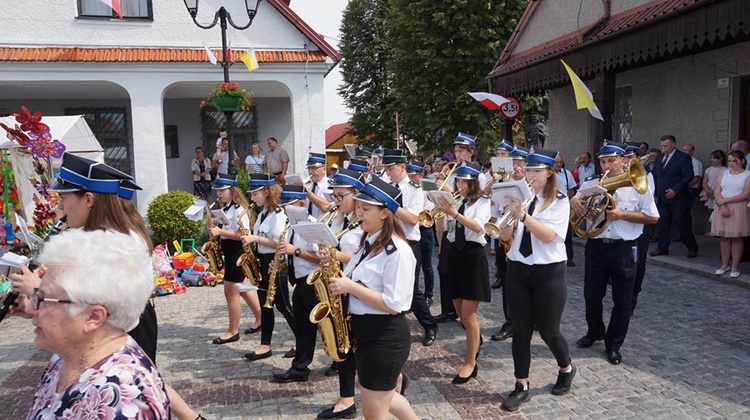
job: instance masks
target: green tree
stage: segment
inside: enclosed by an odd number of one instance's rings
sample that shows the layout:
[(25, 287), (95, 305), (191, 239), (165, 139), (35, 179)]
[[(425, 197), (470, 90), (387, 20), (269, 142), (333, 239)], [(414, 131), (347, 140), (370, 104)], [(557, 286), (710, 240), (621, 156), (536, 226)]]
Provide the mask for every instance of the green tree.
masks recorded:
[(392, 146), (395, 138), (395, 113), (390, 86), (391, 77), (389, 72), (390, 58), (386, 26), (388, 6), (387, 0), (351, 0), (347, 6), (342, 17), (340, 49), (344, 59), (341, 64), (343, 82), (338, 91), (345, 103), (353, 111), (350, 120), (353, 127), (349, 132), (358, 138), (359, 143), (363, 144)]
[(493, 124), (493, 116), (466, 93), (473, 91), (487, 91), (487, 76), (495, 63), (529, 0), (463, 0), (445, 1), (423, 0), (389, 0), (390, 12), (388, 20), (389, 38), (393, 60), (392, 71), (396, 106), (401, 116), (403, 132), (421, 145), (434, 144), (436, 137), (440, 137), (441, 147), (449, 145), (459, 131), (479, 135), (478, 150), (484, 150), (499, 139)]

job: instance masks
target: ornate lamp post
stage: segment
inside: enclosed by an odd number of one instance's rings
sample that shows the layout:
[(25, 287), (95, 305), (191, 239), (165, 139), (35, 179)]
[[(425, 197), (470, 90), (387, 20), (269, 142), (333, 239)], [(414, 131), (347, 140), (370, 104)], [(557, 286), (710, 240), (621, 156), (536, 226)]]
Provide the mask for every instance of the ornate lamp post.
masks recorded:
[[(243, 26), (239, 26), (233, 22), (230, 13), (223, 6), (217, 11), (211, 24), (207, 25), (203, 25), (197, 21), (198, 5), (199, 0), (184, 0), (185, 5), (195, 24), (202, 29), (210, 29), (214, 27), (219, 23), (221, 28), (222, 48), (222, 58), (221, 65), (223, 69), (224, 82), (229, 82), (229, 71), (230, 63), (227, 56), (227, 41), (226, 32), (229, 25), (238, 30), (243, 30), (249, 28), (252, 24), (257, 12), (259, 5), (262, 0), (245, 0), (246, 9), (249, 19), (248, 23)], [(232, 174), (236, 174), (236, 161), (234, 157), (233, 130), (233, 115), (234, 111), (224, 111), (226, 118), (226, 122), (227, 136), (229, 148), (229, 154), (228, 173)]]

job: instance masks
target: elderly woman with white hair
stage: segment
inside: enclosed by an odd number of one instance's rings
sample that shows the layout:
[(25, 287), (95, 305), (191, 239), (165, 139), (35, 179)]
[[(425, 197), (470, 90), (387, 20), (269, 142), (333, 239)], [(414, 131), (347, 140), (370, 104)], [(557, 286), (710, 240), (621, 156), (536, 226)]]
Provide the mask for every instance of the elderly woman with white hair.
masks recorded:
[(24, 311), (32, 317), (36, 346), (54, 353), (37, 389), (28, 415), (29, 419), (54, 418), (81, 418), (89, 416), (100, 418), (134, 418), (167, 419), (171, 416), (169, 401), (163, 380), (152, 361), (127, 332), (137, 321), (153, 289), (152, 268), (148, 250), (140, 239), (134, 236), (101, 230), (89, 232), (74, 230), (54, 237), (46, 245), (38, 260), (46, 272)]

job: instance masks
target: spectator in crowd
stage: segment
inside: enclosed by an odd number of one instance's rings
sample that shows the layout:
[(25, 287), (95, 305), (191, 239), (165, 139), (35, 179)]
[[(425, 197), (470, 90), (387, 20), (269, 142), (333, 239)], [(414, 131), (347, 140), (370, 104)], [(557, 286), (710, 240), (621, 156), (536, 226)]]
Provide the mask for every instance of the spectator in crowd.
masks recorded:
[(646, 173), (651, 173), (653, 169), (657, 157), (660, 152), (660, 150), (655, 148), (651, 148), (648, 152), (649, 158), (645, 164), (644, 165), (644, 169), (648, 172)]
[(694, 175), (693, 179), (691, 180), (689, 184), (691, 196), (694, 200), (698, 195), (698, 191), (701, 185), (701, 181), (703, 172), (703, 168), (702, 163), (698, 159), (693, 156), (695, 149), (694, 145), (690, 143), (687, 143), (682, 146), (682, 151), (690, 156), (692, 164)]
[[(730, 146), (730, 151), (738, 150), (741, 151), (747, 156), (750, 151), (750, 145), (747, 141), (743, 140), (738, 140), (733, 142)], [(746, 162), (745, 168), (746, 170), (750, 170), (750, 168)]]
[(743, 238), (750, 235), (750, 227), (748, 223), (748, 198), (750, 198), (750, 171), (745, 170), (745, 154), (738, 150), (730, 151), (727, 159), (729, 168), (719, 175), (714, 187), (715, 207), (715, 212), (712, 223), (711, 232), (721, 238), (721, 257), (722, 265), (714, 274), (721, 275), (730, 270), (730, 257), (731, 259), (731, 268), (730, 277), (735, 278), (740, 277), (739, 265), (742, 256), (744, 245)]
[(331, 178), (337, 175), (339, 170), (339, 166), (335, 163), (329, 167), (329, 173), (330, 173), (329, 177), (331, 177)]
[(574, 163), (574, 168), (571, 172), (577, 184), (580, 184), (581, 180), (579, 178), (579, 171), (578, 169), (581, 165), (581, 160), (580, 156), (575, 158)]
[(213, 168), (211, 160), (209, 158), (205, 157), (203, 148), (199, 146), (195, 150), (196, 158), (191, 161), (191, 170), (193, 175), (194, 187), (194, 195), (206, 201), (208, 201), (212, 191), (211, 186), (211, 181), (212, 179), (210, 173)]
[(581, 162), (580, 166), (578, 167), (578, 171), (579, 181), (584, 181), (588, 178), (595, 175), (595, 166), (591, 158), (591, 154), (588, 152), (581, 153), (579, 158)]
[[(564, 162), (562, 154), (558, 153), (553, 168), (557, 177), (558, 190), (570, 198), (575, 194), (575, 189), (577, 185), (570, 171), (565, 168)], [(565, 244), (567, 256), (567, 266), (574, 267), (576, 263), (573, 261), (574, 253), (572, 243), (572, 228), (569, 223), (565, 240)]]
[[(717, 149), (710, 153), (711, 166), (705, 170), (702, 182), (703, 191), (700, 194), (700, 199), (710, 211), (709, 222), (712, 222), (715, 205), (714, 187), (718, 178), (727, 168), (727, 158), (725, 153), (721, 150)], [(713, 233), (710, 231), (705, 235), (709, 237), (714, 237)]]
[(688, 186), (694, 177), (691, 157), (676, 148), (676, 138), (671, 135), (665, 135), (660, 140), (660, 145), (662, 152), (657, 158), (652, 172), (656, 186), (655, 190), (659, 214), (658, 229), (659, 233), (658, 248), (649, 255), (655, 256), (668, 255), (669, 251), (671, 224), (673, 220), (677, 226), (681, 237), (688, 250), (687, 259), (698, 257), (698, 245), (692, 233), (691, 197)]
[(245, 158), (245, 168), (248, 173), (260, 173), (264, 172), (265, 168), (265, 156), (263, 156), (261, 148), (258, 143), (252, 143), (251, 147), (251, 151), (249, 155)]
[(648, 143), (646, 142), (640, 142), (639, 146), (640, 150), (638, 156), (641, 157), (646, 156), (650, 151), (650, 147)]
[(283, 148), (279, 147), (277, 138), (269, 137), (267, 143), (270, 151), (267, 154), (265, 159), (267, 171), (274, 175), (276, 184), (279, 185), (283, 185), (286, 183), (285, 176), (286, 176), (290, 159), (288, 153)]
[(216, 141), (216, 153), (221, 153), (222, 147), (222, 142), (223, 140), (228, 138), (228, 134), (226, 129), (223, 125), (219, 130), (219, 136)]
[[(221, 145), (213, 159), (212, 164), (217, 167), (217, 174), (228, 174), (229, 154), (229, 141), (226, 137), (221, 140)], [(234, 159), (239, 162), (239, 157), (235, 151), (234, 155)]]

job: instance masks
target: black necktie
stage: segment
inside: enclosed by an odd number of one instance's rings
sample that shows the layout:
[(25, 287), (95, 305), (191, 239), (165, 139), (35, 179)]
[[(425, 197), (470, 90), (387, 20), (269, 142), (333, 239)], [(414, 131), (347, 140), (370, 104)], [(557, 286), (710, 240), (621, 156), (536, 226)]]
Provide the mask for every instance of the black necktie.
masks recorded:
[(344, 216), (342, 228), (342, 230), (347, 228), (349, 225), (349, 220), (347, 216)]
[[(308, 211), (309, 214), (312, 214), (313, 205), (312, 200), (309, 200)], [(312, 193), (315, 194), (317, 189), (317, 183), (313, 183), (311, 190)]]
[(393, 185), (394, 185), (396, 189), (400, 190), (399, 184), (394, 182)]
[(665, 168), (667, 162), (669, 158), (669, 154), (665, 154), (663, 159), (661, 163), (661, 170), (662, 172)]
[(371, 245), (369, 241), (365, 240), (365, 244), (364, 245), (365, 251), (362, 255), (357, 263), (354, 267), (356, 269), (357, 266), (364, 261), (367, 256), (370, 252), (371, 248)]
[[(521, 254), (525, 257), (527, 257), (532, 254), (531, 234), (529, 230), (524, 226), (523, 231), (522, 238), (519, 249)], [(535, 208), (535, 205), (537, 201), (537, 197), (535, 196), (527, 212), (527, 216), (532, 214)]]
[[(455, 245), (459, 251), (463, 250), (466, 244), (465, 231), (465, 227), (457, 221), (457, 216), (456, 218)], [(467, 199), (464, 199), (461, 205), (458, 210), (458, 213), (461, 215), (465, 214), (464, 213)]]
[(268, 215), (268, 211), (267, 210), (263, 210), (265, 211), (260, 215), (260, 220), (259, 225), (262, 224)]

